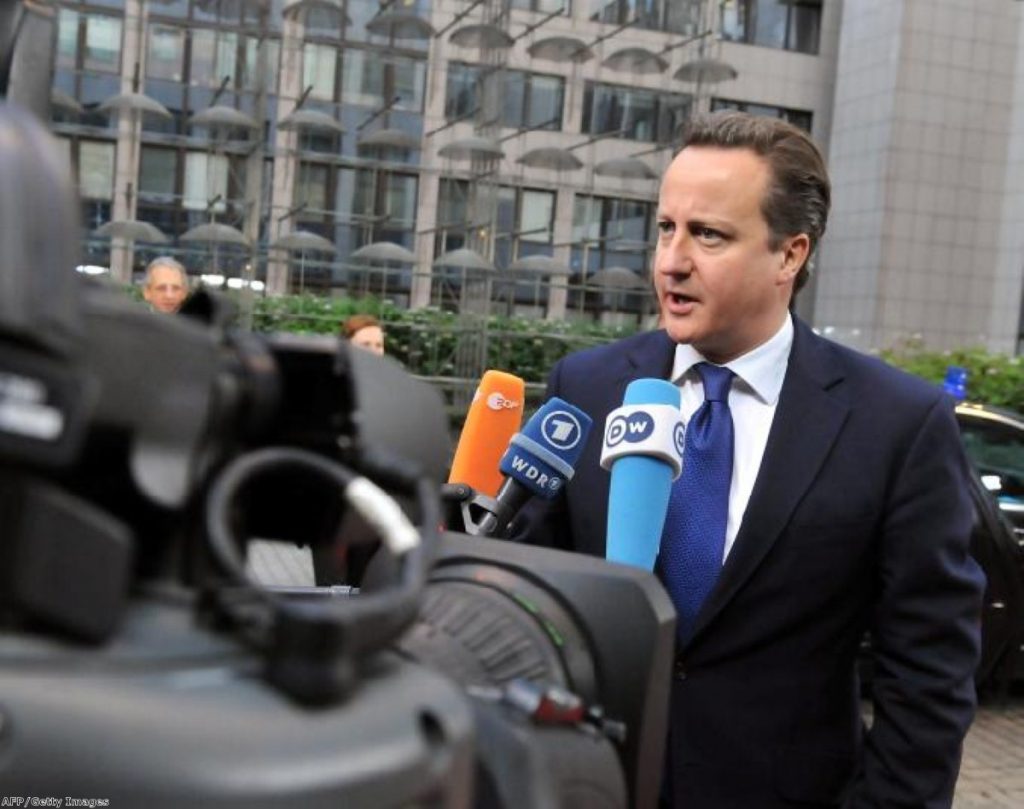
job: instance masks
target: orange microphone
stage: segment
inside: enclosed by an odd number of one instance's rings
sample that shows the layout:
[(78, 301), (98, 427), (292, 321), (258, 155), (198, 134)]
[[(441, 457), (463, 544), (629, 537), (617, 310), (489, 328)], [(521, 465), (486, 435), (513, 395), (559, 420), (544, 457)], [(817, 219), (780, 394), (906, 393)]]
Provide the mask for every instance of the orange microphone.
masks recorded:
[(501, 371), (489, 370), (484, 373), (468, 411), (453, 460), (448, 482), (468, 485), (478, 493), (494, 498), (504, 480), (499, 465), (513, 435), (519, 431), (522, 422), (525, 392), (524, 379)]

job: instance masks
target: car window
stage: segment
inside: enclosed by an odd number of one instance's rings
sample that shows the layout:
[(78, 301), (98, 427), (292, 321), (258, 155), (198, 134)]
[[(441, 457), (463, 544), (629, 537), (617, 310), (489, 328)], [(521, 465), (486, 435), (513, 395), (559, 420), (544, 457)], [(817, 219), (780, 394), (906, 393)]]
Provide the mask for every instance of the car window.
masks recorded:
[(1002, 502), (1024, 504), (1024, 431), (996, 422), (961, 419), (960, 426), (966, 451), (977, 467), (984, 483)]

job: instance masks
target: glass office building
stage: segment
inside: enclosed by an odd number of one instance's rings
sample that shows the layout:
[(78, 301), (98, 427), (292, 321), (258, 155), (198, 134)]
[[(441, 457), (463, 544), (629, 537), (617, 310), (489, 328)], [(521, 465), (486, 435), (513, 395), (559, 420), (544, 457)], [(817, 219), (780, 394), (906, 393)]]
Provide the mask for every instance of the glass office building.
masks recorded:
[[(56, 7), (52, 117), (83, 197), (88, 259), (128, 281), (157, 253), (173, 252), (194, 272), (263, 283), (267, 293), (377, 294), (404, 306), (468, 307), (470, 291), (525, 315), (556, 318), (650, 318), (649, 274), (658, 185), (683, 123), (694, 110), (733, 108), (784, 118), (809, 131), (827, 154), (835, 183), (833, 216), (810, 286), (798, 298), (798, 311), (843, 341), (871, 349), (918, 334), (931, 345), (983, 344), (998, 350), (1015, 350), (1021, 327), (1021, 181), (1022, 81), (1015, 57), (1022, 26), (1021, 3), (991, 1), (984, 9), (963, 0), (197, 0), (61, 0)], [(148, 241), (129, 225), (151, 224)]]

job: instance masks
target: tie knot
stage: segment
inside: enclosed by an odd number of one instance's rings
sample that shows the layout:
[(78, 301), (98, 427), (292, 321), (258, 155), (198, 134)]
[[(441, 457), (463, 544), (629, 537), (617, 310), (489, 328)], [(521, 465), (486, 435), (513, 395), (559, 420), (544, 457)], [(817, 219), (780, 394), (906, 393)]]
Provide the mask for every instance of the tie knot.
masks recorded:
[(703, 382), (705, 401), (714, 401), (727, 402), (734, 374), (728, 367), (714, 365), (703, 361), (695, 366)]

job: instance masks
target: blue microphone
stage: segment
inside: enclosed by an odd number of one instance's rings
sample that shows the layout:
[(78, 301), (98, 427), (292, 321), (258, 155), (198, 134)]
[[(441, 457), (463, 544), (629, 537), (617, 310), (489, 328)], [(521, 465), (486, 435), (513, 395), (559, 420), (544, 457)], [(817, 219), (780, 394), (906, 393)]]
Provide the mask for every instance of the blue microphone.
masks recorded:
[(557, 397), (553, 397), (543, 404), (520, 431), (514, 435), (498, 467), (505, 478), (495, 498), (496, 509), (479, 523), (478, 529), (483, 535), (494, 536), (503, 533), (514, 516), (531, 497), (553, 499), (574, 475), (574, 468), (585, 445), (592, 426), (592, 420), (585, 412)]
[(680, 391), (673, 383), (660, 379), (646, 378), (633, 381), (627, 387), (622, 406), (608, 414), (602, 450), (601, 466), (611, 471), (605, 558), (652, 571), (658, 553), (673, 481), (680, 474), (685, 431), (680, 412)]

